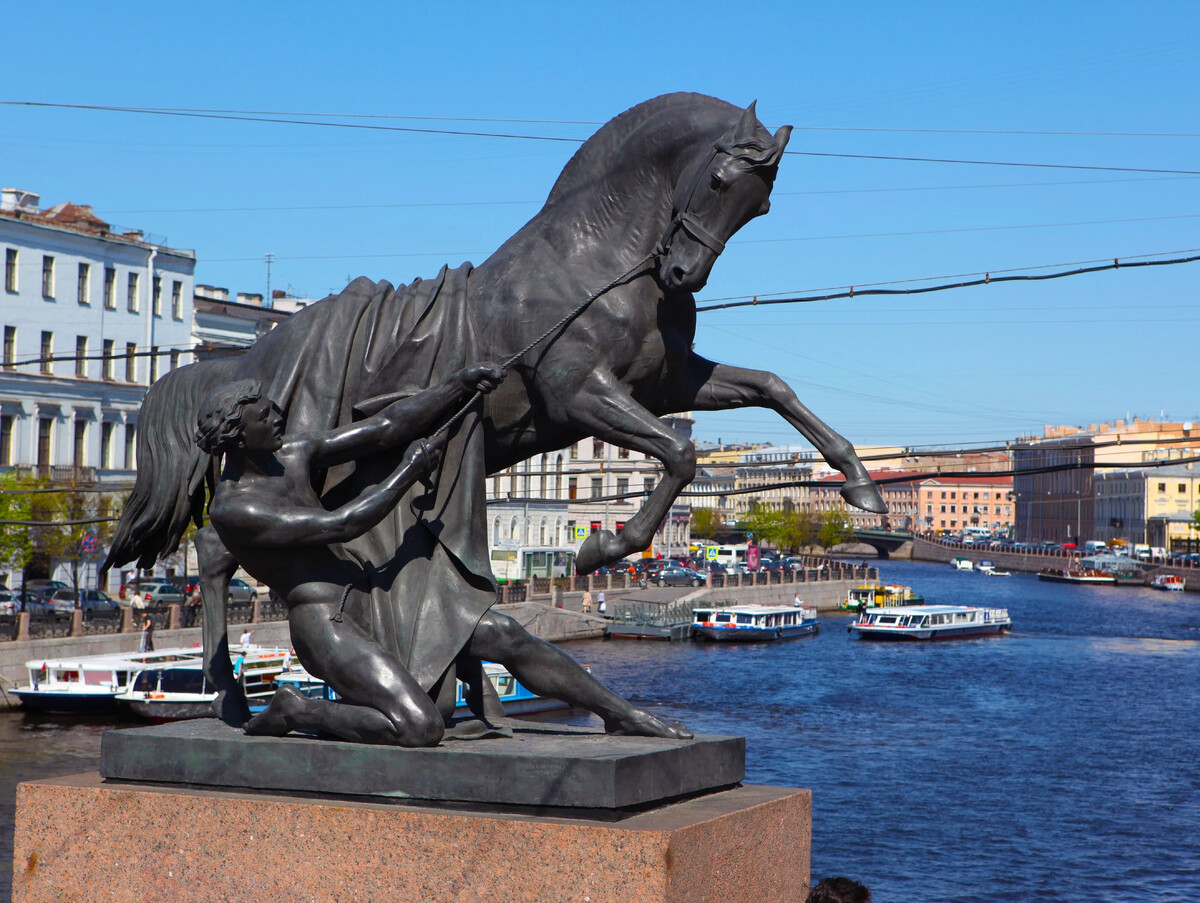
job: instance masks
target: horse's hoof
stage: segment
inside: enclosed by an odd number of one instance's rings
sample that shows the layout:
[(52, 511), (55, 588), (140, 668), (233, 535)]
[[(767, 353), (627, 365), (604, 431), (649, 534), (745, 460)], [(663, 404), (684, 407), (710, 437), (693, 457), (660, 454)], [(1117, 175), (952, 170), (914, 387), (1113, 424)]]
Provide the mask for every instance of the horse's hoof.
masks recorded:
[(840, 493), (844, 500), (855, 507), (867, 511), (880, 514), (887, 513), (888, 509), (875, 483), (868, 478), (859, 478), (845, 483)]
[(240, 687), (234, 690), (218, 692), (217, 696), (211, 704), (214, 714), (223, 722), (234, 727), (242, 727), (252, 716), (245, 696)]
[(605, 564), (621, 558), (622, 554), (616, 550), (619, 541), (612, 531), (599, 530), (588, 536), (576, 557), (575, 566), (578, 574), (588, 574)]

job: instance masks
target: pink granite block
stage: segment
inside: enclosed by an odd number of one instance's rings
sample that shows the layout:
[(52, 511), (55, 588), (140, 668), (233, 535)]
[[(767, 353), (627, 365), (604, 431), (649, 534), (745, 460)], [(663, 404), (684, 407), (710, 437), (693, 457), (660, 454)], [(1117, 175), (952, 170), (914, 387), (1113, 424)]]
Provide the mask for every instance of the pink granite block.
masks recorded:
[(355, 802), (103, 783), (97, 774), (87, 774), (20, 784), (17, 795), (13, 890), (16, 903), (129, 903), (147, 901), (306, 903), (546, 901), (585, 903), (776, 903), (804, 901), (808, 889), (811, 828), (811, 791), (747, 785), (611, 822)]

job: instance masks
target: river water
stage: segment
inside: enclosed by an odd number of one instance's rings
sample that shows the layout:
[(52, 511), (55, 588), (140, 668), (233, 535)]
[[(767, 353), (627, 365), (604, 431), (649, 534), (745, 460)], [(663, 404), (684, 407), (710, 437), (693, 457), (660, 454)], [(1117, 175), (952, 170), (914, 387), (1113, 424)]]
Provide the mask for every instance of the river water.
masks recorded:
[[(622, 641), (575, 642), (566, 648), (618, 692), (699, 732), (741, 734), (747, 737), (747, 782), (812, 788), (814, 794), (813, 879), (842, 873), (868, 884), (879, 903), (941, 901), (1200, 901), (1200, 596), (1129, 587), (1080, 587), (1040, 582), (1028, 574), (996, 579), (931, 563), (881, 562), (882, 580), (911, 585), (930, 602), (1008, 607), (1015, 621), (1012, 634), (934, 643), (867, 643), (847, 636), (848, 615), (824, 614), (819, 635), (783, 643), (746, 646)], [(57, 723), (0, 715), (0, 864), (0, 898), (8, 896), (14, 785), (29, 778), (97, 769), (101, 734), (113, 723)]]

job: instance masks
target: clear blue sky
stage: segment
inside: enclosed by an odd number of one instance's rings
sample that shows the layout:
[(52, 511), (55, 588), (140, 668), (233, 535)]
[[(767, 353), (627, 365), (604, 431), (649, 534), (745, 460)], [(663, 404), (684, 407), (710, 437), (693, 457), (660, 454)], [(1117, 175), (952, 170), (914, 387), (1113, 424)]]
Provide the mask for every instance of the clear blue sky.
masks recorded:
[[(0, 100), (325, 113), (327, 121), (581, 138), (636, 102), (673, 90), (699, 91), (744, 105), (755, 99), (765, 124), (797, 126), (789, 151), (1200, 171), (1200, 5), (1193, 3), (730, 3), (180, 4), (11, 4), (5, 15), (8, 54)], [(266, 290), (265, 253), (276, 254), (271, 286), (318, 298), (359, 274), (401, 282), (468, 259), (479, 263), (533, 214), (576, 145), (565, 143), (1, 106), (0, 183), (40, 192), (43, 206), (69, 200), (90, 205), (111, 223), (145, 230), (198, 253), (196, 280), (243, 292)], [(1200, 263), (883, 300), (861, 299), (702, 314), (696, 348), (719, 361), (774, 369), (824, 419), (857, 443), (953, 444), (1011, 438), (1053, 423), (1083, 423), (1137, 415), (1200, 420), (1196, 372)], [(1200, 249), (1200, 176), (832, 158), (789, 154), (781, 168), (770, 215), (748, 225), (728, 246), (700, 301)], [(697, 438), (789, 442), (796, 437), (774, 414), (752, 411), (699, 415)], [(1011, 134), (1017, 132), (1162, 132), (1170, 135)], [(350, 115), (448, 118), (444, 121), (346, 118)], [(469, 118), (548, 121), (470, 123)]]

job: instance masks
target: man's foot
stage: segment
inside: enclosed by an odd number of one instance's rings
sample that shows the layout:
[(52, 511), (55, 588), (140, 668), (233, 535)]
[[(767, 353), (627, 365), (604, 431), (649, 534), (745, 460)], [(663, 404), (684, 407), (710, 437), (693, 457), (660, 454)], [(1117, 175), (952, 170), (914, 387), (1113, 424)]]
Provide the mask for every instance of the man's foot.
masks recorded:
[(241, 687), (239, 685), (228, 691), (219, 691), (212, 704), (212, 709), (217, 718), (229, 725), (236, 727), (240, 727), (245, 724), (250, 717), (249, 705)]
[(261, 736), (283, 736), (291, 731), (295, 716), (304, 708), (307, 699), (292, 686), (283, 686), (277, 690), (267, 708), (246, 722), (244, 728), (247, 734)]
[(664, 721), (641, 709), (631, 707), (630, 713), (623, 717), (605, 721), (606, 733), (617, 735), (661, 737), (671, 739), (691, 739), (694, 735), (682, 723)]

